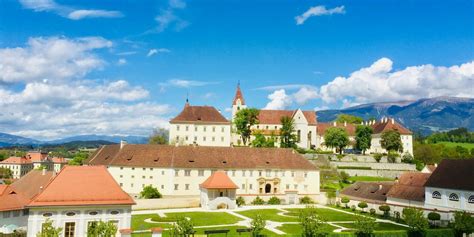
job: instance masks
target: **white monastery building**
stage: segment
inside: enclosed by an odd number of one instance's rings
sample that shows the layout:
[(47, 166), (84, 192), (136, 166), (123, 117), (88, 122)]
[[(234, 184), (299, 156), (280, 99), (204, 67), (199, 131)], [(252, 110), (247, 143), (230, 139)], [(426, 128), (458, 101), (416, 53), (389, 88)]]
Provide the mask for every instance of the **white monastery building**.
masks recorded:
[(135, 204), (132, 198), (122, 190), (104, 166), (67, 166), (57, 174), (51, 171), (41, 170), (33, 170), (17, 181), (9, 185), (0, 185), (0, 227), (13, 225), (19, 229), (27, 230), (27, 237), (34, 237), (42, 228), (47, 219), (53, 221), (53, 226), (62, 228), (61, 236), (69, 237), (86, 236), (89, 228), (99, 221), (111, 222), (116, 225), (118, 230), (130, 228), (131, 220), (131, 206)]
[[(243, 145), (240, 135), (236, 133), (233, 123), (235, 116), (240, 109), (248, 108), (239, 85), (237, 89), (232, 104), (232, 116), (231, 120), (227, 120), (218, 110), (211, 106), (191, 106), (187, 100), (182, 112), (170, 121), (170, 144), (186, 145), (215, 146), (226, 147)], [(324, 145), (324, 135), (327, 130), (332, 127), (337, 127), (344, 128), (347, 132), (352, 143), (355, 143), (355, 131), (357, 125), (345, 123), (317, 123), (316, 111), (304, 111), (300, 109), (294, 110), (259, 110), (258, 119), (259, 123), (251, 128), (254, 133), (258, 132), (268, 137), (273, 137), (276, 141), (274, 146), (279, 146), (279, 139), (282, 117), (288, 117), (292, 118), (295, 126), (295, 134), (297, 138), (297, 145), (299, 148), (332, 150)], [(372, 127), (373, 131), (371, 146), (367, 153), (386, 153), (387, 151), (381, 147), (380, 142), (382, 133), (391, 130), (396, 130), (400, 133), (403, 146), (403, 153), (408, 153), (413, 155), (413, 143), (412, 132), (393, 119), (383, 118), (379, 122), (374, 120), (365, 122), (362, 124)], [(255, 139), (251, 135), (250, 140)]]
[(10, 157), (0, 162), (0, 168), (7, 168), (11, 170), (13, 175), (13, 179), (18, 179), (32, 170), (38, 168), (43, 167), (50, 171), (59, 172), (67, 163), (66, 158), (56, 157), (51, 157), (46, 153), (38, 151), (29, 151), (25, 156), (21, 157)]
[[(238, 188), (232, 191), (238, 196), (248, 197), (253, 200), (256, 196), (267, 197), (276, 196), (293, 203), (297, 202), (294, 195), (298, 197), (309, 196), (316, 200), (320, 195), (319, 178), (319, 171), (316, 166), (291, 149), (273, 148), (224, 147), (188, 146), (149, 145), (120, 144), (122, 145), (107, 145), (102, 147), (86, 161), (90, 165), (105, 165), (114, 178), (127, 193), (137, 196), (145, 186), (151, 185), (159, 190), (165, 196), (190, 196), (201, 197), (202, 188), (212, 189), (216, 187), (203, 185), (206, 180), (218, 171), (223, 171)], [(291, 193), (292, 201), (288, 198)]]

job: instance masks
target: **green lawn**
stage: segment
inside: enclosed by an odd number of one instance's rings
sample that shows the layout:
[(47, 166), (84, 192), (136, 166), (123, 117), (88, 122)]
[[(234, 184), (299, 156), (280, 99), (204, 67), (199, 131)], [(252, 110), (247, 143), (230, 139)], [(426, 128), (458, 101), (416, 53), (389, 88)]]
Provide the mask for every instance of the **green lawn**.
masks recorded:
[(261, 215), (263, 219), (272, 221), (283, 222), (298, 222), (298, 220), (297, 216), (293, 217), (283, 216), (276, 214), (282, 211), (275, 209), (259, 209), (257, 210), (251, 210), (241, 211), (237, 212), (237, 213), (245, 216), (250, 218), (254, 218), (257, 214)]
[[(324, 208), (316, 208), (316, 213), (318, 214), (327, 221), (352, 221), (356, 218), (355, 217), (354, 215), (348, 214), (330, 209)], [(287, 209), (284, 209), (289, 211), (290, 212), (286, 215), (296, 216), (296, 218), (299, 214), (300, 210), (303, 210), (300, 208), (291, 208)]]
[(442, 144), (448, 147), (452, 147), (461, 146), (470, 150), (474, 148), (474, 143), (462, 143), (446, 142), (439, 142), (435, 144)]
[[(302, 232), (301, 225), (299, 224), (284, 224), (281, 226), (276, 228), (288, 234), (286, 235), (300, 236)], [(329, 225), (326, 225), (329, 231), (331, 232), (337, 228), (328, 224)]]
[(159, 216), (156, 214), (143, 214), (141, 215), (132, 215), (131, 226), (132, 229), (135, 230), (148, 230), (154, 227), (159, 227), (166, 228), (170, 227), (170, 225), (165, 223), (148, 223), (144, 221), (146, 219)]
[[(194, 225), (195, 226), (219, 225), (234, 224), (242, 220), (242, 219), (227, 213), (219, 212), (186, 212), (182, 213), (166, 213), (166, 217), (176, 218), (182, 216), (190, 218)], [(166, 228), (170, 227), (170, 224), (164, 223), (148, 223), (143, 220), (154, 217), (158, 217), (158, 214), (145, 214), (141, 215), (132, 215), (132, 230), (148, 230), (154, 227), (159, 227)]]
[[(401, 226), (389, 223), (386, 223), (378, 222), (378, 226), (374, 229), (379, 231), (386, 230), (406, 230), (409, 228)], [(355, 225), (354, 223), (339, 223), (335, 225), (337, 225), (352, 229), (356, 226)]]

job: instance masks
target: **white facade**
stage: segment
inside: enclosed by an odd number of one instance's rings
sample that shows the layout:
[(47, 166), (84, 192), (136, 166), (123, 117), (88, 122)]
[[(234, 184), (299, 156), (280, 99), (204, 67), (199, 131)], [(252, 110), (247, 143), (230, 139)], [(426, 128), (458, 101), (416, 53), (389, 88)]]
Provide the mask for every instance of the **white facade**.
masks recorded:
[[(120, 185), (124, 191), (132, 195), (137, 196), (145, 186), (151, 185), (157, 188), (163, 195), (175, 196), (185, 196), (187, 195), (200, 196), (200, 185), (210, 176), (214, 169), (180, 169), (141, 167), (127, 167), (109, 166), (108, 170)], [(233, 170), (226, 170), (227, 174), (239, 188), (235, 193), (238, 195), (285, 194), (285, 191), (292, 190), (297, 191), (298, 195), (320, 195), (319, 170), (293, 170), (271, 169), (247, 169), (243, 170), (235, 169)]]
[(425, 187), (425, 207), (434, 209), (435, 208), (441, 210), (460, 210), (465, 211), (474, 212), (474, 191), (470, 191), (447, 189), (431, 187)]
[(235, 189), (211, 189), (201, 188), (201, 195), (200, 199), (201, 203), (201, 207), (211, 210), (222, 209), (234, 209), (237, 207), (236, 202), (236, 193)]
[(64, 234), (68, 231), (74, 232), (74, 236), (87, 236), (87, 230), (90, 223), (99, 221), (112, 222), (118, 227), (117, 230), (130, 228), (131, 220), (131, 205), (125, 205), (123, 206), (86, 206), (54, 207), (32, 208), (29, 211), (27, 222), (28, 229), (27, 234), (28, 237), (35, 237), (37, 233), (41, 231), (42, 225), (47, 219), (52, 220), (54, 226), (63, 228), (62, 233)]
[(170, 123), (170, 144), (187, 145), (214, 146), (222, 146), (226, 147), (230, 146), (231, 142), (231, 125), (228, 123), (181, 123)]
[(33, 169), (33, 164), (31, 163), (6, 163), (0, 162), (0, 168), (6, 168), (11, 170), (12, 171), (12, 175), (14, 179), (18, 179), (22, 177), (22, 176), (26, 174)]

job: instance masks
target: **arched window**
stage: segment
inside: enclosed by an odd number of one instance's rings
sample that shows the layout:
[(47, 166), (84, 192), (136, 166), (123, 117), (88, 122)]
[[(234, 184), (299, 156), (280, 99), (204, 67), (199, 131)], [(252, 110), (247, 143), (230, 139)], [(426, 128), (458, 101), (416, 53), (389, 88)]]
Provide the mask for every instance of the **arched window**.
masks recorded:
[(468, 203), (473, 203), (474, 205), (474, 195), (470, 195), (472, 196), (469, 196), (468, 201)]
[(50, 217), (54, 214), (50, 213), (45, 213), (44, 212), (43, 217)]
[(440, 192), (436, 191), (435, 190), (432, 194), (432, 198), (435, 199), (441, 199), (441, 195)]
[(74, 212), (68, 212), (67, 211), (66, 216), (74, 216), (77, 214)]
[(459, 201), (459, 198), (457, 194), (453, 193), (451, 195), (450, 193), (449, 200), (452, 201)]

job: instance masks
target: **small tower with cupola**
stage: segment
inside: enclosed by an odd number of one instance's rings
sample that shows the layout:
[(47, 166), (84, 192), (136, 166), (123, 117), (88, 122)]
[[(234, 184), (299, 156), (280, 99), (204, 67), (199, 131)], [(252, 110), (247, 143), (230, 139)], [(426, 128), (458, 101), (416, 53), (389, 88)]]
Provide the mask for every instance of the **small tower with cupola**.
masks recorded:
[(240, 81), (237, 86), (237, 89), (233, 100), (232, 107), (232, 120), (233, 120), (237, 112), (242, 109), (247, 107), (244, 100), (242, 92), (240, 88)]

